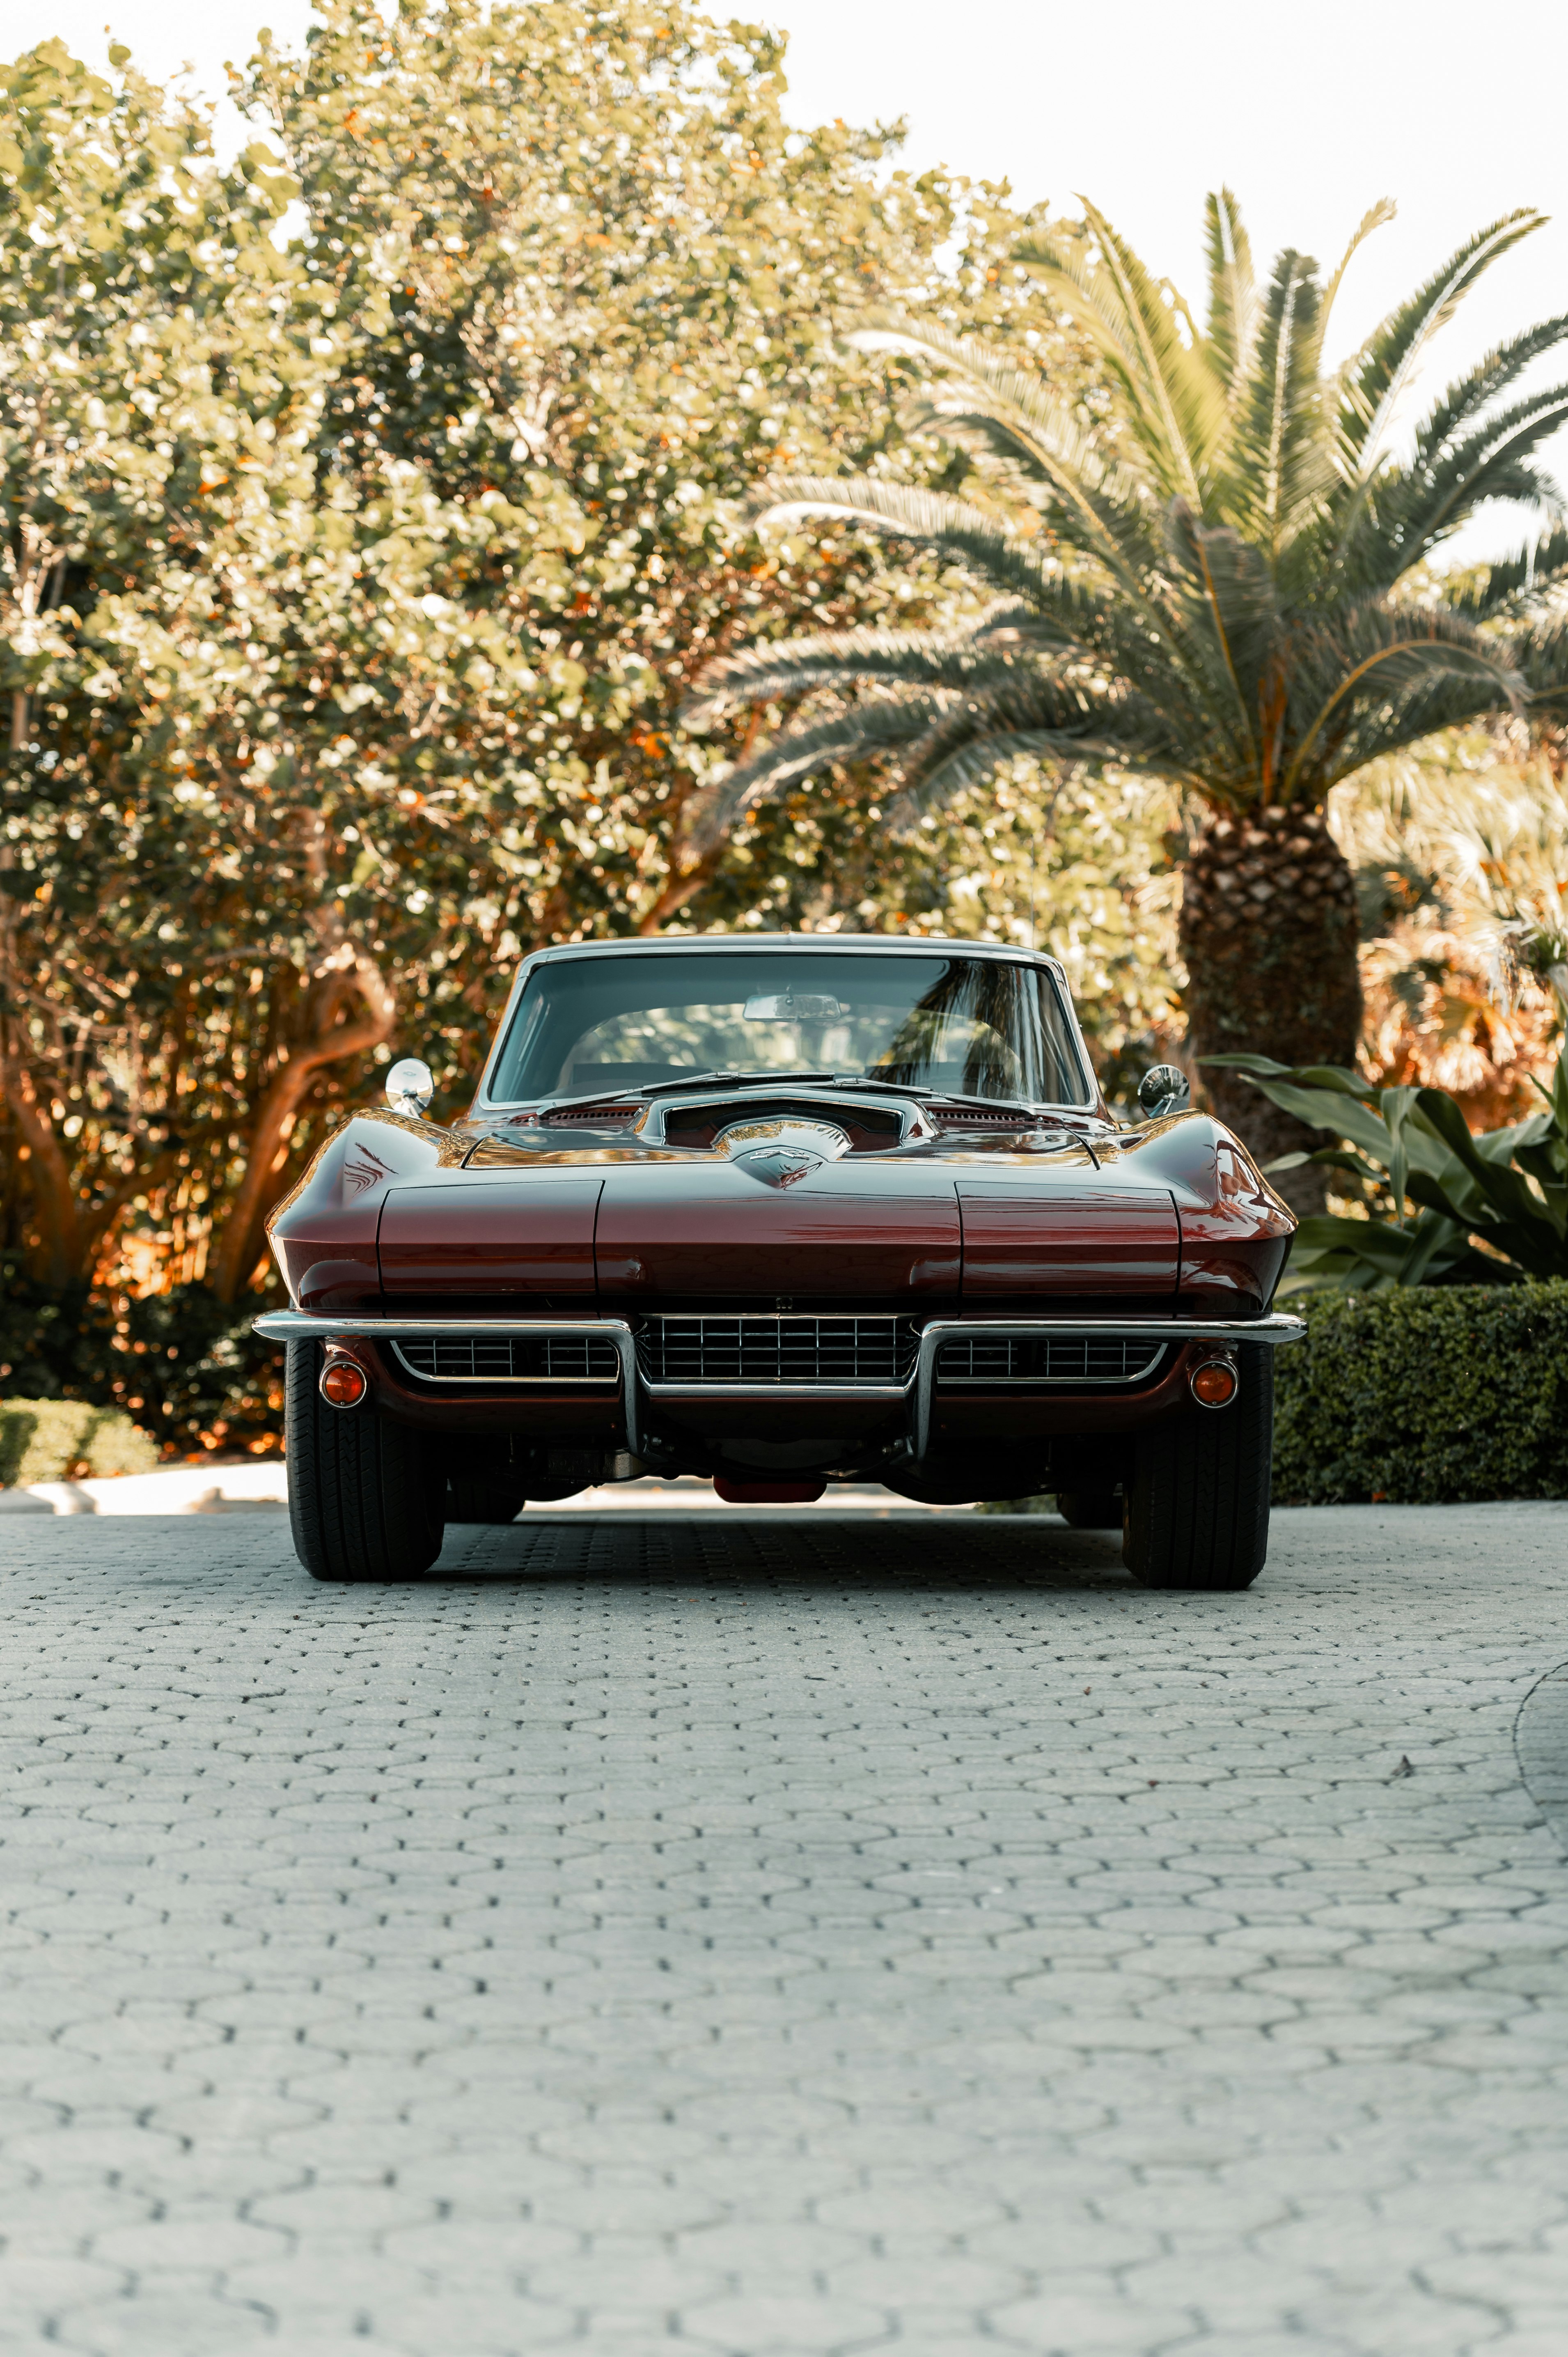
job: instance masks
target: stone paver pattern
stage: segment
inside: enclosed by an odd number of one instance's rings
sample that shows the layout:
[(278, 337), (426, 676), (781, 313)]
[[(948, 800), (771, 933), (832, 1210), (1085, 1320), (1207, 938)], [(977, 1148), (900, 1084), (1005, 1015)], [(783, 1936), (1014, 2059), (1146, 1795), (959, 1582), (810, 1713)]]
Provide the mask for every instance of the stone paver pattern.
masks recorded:
[(1568, 1865), (1537, 1792), (1568, 1790), (1552, 1751), (1568, 1640), (1568, 1506), (1283, 1512), (1262, 1579), (1240, 1598), (1160, 1597), (1130, 1585), (1109, 1539), (1037, 1519), (584, 1514), (454, 1532), (435, 1576), (404, 1587), (313, 1587), (275, 1516), (16, 1519), (0, 1525), (0, 2351), (6, 2357), (515, 2357), (583, 2346), (618, 2357), (1560, 2357), (1568, 2341)]

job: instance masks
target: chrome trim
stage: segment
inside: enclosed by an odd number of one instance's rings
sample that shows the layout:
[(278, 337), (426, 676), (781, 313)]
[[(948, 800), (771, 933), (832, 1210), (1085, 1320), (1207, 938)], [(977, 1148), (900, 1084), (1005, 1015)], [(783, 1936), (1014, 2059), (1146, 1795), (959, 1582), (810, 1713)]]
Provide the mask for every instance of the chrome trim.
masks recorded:
[(252, 1330), (263, 1339), (285, 1343), (307, 1340), (393, 1341), (398, 1338), (467, 1336), (479, 1329), (508, 1336), (577, 1335), (613, 1341), (621, 1360), (621, 1394), (628, 1455), (640, 1456), (639, 1381), (632, 1329), (624, 1319), (607, 1318), (474, 1318), (404, 1315), (382, 1312), (324, 1315), (292, 1310), (265, 1312), (252, 1320)]
[(898, 1401), (908, 1399), (913, 1376), (906, 1383), (891, 1385), (790, 1385), (752, 1383), (643, 1383), (649, 1397), (665, 1399), (745, 1398), (759, 1404), (780, 1399), (843, 1403), (869, 1400)]
[(1250, 1341), (1277, 1346), (1300, 1339), (1305, 1332), (1305, 1320), (1276, 1311), (1255, 1320), (1189, 1318), (984, 1319), (970, 1318), (933, 1320), (922, 1329), (914, 1380), (912, 1449), (917, 1461), (928, 1454), (937, 1351), (944, 1340), (961, 1335), (1040, 1337), (1095, 1334), (1165, 1340)]
[[(791, 1097), (802, 1103), (809, 1101), (822, 1114), (856, 1108), (897, 1116), (898, 1135), (883, 1146), (865, 1149), (855, 1159), (864, 1160), (868, 1154), (890, 1153), (928, 1134), (918, 1091), (898, 1096), (831, 1086), (821, 1082), (769, 1082), (764, 1077), (746, 1076), (732, 1083), (708, 1083), (700, 1091), (653, 1099), (639, 1121), (629, 1125), (647, 1146), (665, 1146), (670, 1115), (736, 1108), (744, 1120), (747, 1104)], [(541, 1100), (544, 1111), (578, 1100)]]
[[(1303, 1319), (1278, 1311), (1256, 1319), (1173, 1318), (1069, 1318), (1009, 1320), (968, 1318), (930, 1321), (920, 1332), (915, 1369), (908, 1386), (886, 1393), (859, 1388), (845, 1396), (913, 1398), (913, 1455), (923, 1459), (929, 1442), (936, 1352), (942, 1340), (956, 1335), (1116, 1335), (1169, 1341), (1207, 1340), (1277, 1346), (1301, 1339), (1306, 1329)], [(283, 1342), (308, 1340), (391, 1341), (400, 1337), (468, 1335), (479, 1327), (497, 1334), (545, 1335), (572, 1333), (614, 1340), (622, 1362), (621, 1394), (628, 1454), (640, 1457), (640, 1383), (633, 1329), (624, 1319), (403, 1316), (381, 1312), (323, 1315), (292, 1310), (264, 1312), (252, 1320), (252, 1330), (263, 1339)], [(764, 1399), (794, 1395), (822, 1401), (833, 1395), (813, 1386), (798, 1394), (783, 1394), (779, 1387), (724, 1386), (712, 1395)], [(655, 1396), (693, 1396), (662, 1387), (649, 1387)]]

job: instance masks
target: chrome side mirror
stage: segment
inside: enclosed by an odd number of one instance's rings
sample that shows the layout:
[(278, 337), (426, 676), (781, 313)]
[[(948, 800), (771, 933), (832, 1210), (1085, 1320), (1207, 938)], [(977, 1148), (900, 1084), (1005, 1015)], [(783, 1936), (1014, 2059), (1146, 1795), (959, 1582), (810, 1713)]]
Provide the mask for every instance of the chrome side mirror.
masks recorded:
[(403, 1058), (392, 1066), (386, 1076), (385, 1092), (389, 1103), (394, 1111), (406, 1115), (423, 1117), (434, 1096), (434, 1079), (428, 1065), (417, 1058)]
[(1190, 1103), (1190, 1084), (1187, 1075), (1176, 1066), (1165, 1062), (1151, 1068), (1140, 1082), (1136, 1092), (1139, 1105), (1149, 1119), (1158, 1118), (1185, 1109)]

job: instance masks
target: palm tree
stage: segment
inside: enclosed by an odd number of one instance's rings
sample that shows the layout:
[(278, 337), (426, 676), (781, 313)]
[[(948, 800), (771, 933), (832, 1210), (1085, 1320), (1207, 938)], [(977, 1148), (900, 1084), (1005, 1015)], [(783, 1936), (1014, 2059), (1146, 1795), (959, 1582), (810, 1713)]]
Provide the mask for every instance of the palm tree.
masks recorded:
[[(708, 823), (716, 831), (790, 785), (871, 758), (897, 782), (896, 823), (980, 780), (1012, 757), (1109, 760), (1178, 781), (1204, 808), (1185, 868), (1181, 931), (1190, 1044), (1198, 1059), (1259, 1049), (1292, 1064), (1353, 1061), (1360, 1017), (1354, 882), (1322, 815), (1329, 789), (1380, 756), (1477, 716), (1530, 709), (1568, 694), (1568, 631), (1552, 592), (1568, 576), (1560, 497), (1531, 455), (1568, 414), (1568, 387), (1520, 393), (1517, 381), (1539, 354), (1568, 339), (1568, 314), (1547, 320), (1491, 352), (1428, 411), (1402, 453), (1395, 425), (1425, 349), (1485, 270), (1544, 221), (1533, 210), (1510, 213), (1470, 240), (1332, 375), (1323, 370), (1324, 333), (1346, 264), (1324, 285), (1314, 260), (1287, 249), (1260, 292), (1237, 205), (1228, 189), (1207, 199), (1209, 298), (1204, 328), (1090, 206), (1081, 239), (1032, 243), (1022, 255), (1099, 354), (1110, 396), (1110, 417), (1098, 425), (1017, 359), (912, 320), (872, 321), (854, 340), (913, 357), (935, 378), (919, 422), (970, 453), (978, 497), (945, 497), (867, 477), (775, 482), (758, 509), (768, 518), (827, 517), (911, 537), (967, 569), (994, 598), (972, 627), (950, 636), (860, 630), (757, 646), (709, 667), (688, 714), (699, 727), (741, 705), (796, 702), (792, 724), (739, 763), (714, 795)], [(1443, 583), (1416, 572), (1485, 500), (1544, 508), (1552, 523), (1528, 553)], [(1269, 1156), (1301, 1146), (1309, 1135), (1228, 1071), (1209, 1071), (1211, 1098)], [(1369, 211), (1344, 259), (1393, 208)]]

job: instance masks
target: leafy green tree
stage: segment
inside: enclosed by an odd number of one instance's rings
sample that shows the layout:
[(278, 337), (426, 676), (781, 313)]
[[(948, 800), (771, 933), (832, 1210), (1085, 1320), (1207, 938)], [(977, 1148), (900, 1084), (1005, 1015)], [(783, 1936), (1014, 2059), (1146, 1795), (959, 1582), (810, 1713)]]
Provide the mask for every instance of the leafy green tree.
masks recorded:
[[(972, 193), (959, 234), (946, 184), (883, 175), (884, 137), (786, 125), (779, 42), (672, 6), (405, 9), (391, 26), (367, 0), (329, 0), (300, 60), (264, 48), (244, 91), (264, 136), (228, 174), (214, 169), (206, 119), (138, 79), (123, 50), (104, 78), (49, 43), (5, 71), (0, 99), (0, 475), (10, 572), (0, 581), (4, 762), (5, 1236), (32, 1286), (77, 1290), (114, 1260), (135, 1285), (192, 1283), (237, 1302), (263, 1266), (263, 1222), (343, 1101), (369, 1088), (395, 1036), (431, 1053), (454, 1106), (519, 950), (553, 937), (737, 920), (761, 865), (782, 916), (834, 896), (830, 869), (878, 865), (863, 811), (767, 813), (735, 844), (693, 846), (691, 816), (729, 746), (681, 739), (673, 719), (692, 677), (715, 650), (787, 625), (804, 599), (822, 626), (929, 620), (962, 609), (965, 587), (868, 536), (799, 536), (787, 553), (756, 542), (745, 500), (762, 465), (942, 467), (940, 453), (903, 445), (873, 365), (845, 372), (832, 338), (869, 300), (934, 302), (995, 331), (1028, 309), (1054, 350), (1069, 347), (1006, 258), (1020, 222), (993, 194)], [(882, 859), (877, 909), (902, 907)], [(306, 227), (289, 241), (279, 225), (297, 197)]]
[(928, 620), (948, 604), (937, 567), (890, 555), (871, 538), (800, 536), (787, 554), (757, 544), (745, 508), (758, 472), (782, 460), (811, 466), (930, 465), (886, 415), (875, 367), (844, 367), (835, 339), (872, 301), (947, 301), (983, 326), (1029, 293), (1005, 262), (1018, 219), (983, 190), (968, 203), (956, 274), (937, 266), (955, 233), (953, 195), (940, 176), (881, 178), (889, 139), (833, 124), (802, 134), (785, 122), (782, 42), (754, 27), (717, 26), (684, 5), (490, 6), (470, 0), (385, 20), (369, 0), (328, 0), (298, 60), (263, 49), (245, 89), (285, 149), (310, 220), (304, 265), (355, 339), (324, 425), (324, 447), (346, 481), (390, 459), (416, 466), (455, 511), (489, 516), (489, 533), (456, 549), (445, 587), (466, 611), (496, 614), (527, 653), (536, 688), (500, 712), (454, 682), (428, 738), (428, 783), (467, 804), (477, 773), (494, 824), (474, 841), (471, 900), (499, 915), (488, 931), (446, 902), (454, 960), (583, 931), (653, 931), (702, 901), (725, 855), (728, 828), (692, 838), (693, 813), (726, 748), (682, 737), (676, 716), (696, 671), (730, 645), (784, 629), (803, 607), (824, 625)]
[[(1490, 353), (1425, 414), (1403, 457), (1394, 443), (1395, 416), (1428, 345), (1485, 270), (1542, 220), (1520, 211), (1481, 231), (1382, 323), (1340, 371), (1325, 372), (1323, 339), (1345, 263), (1326, 285), (1311, 259), (1287, 249), (1260, 292), (1235, 200), (1224, 191), (1208, 200), (1209, 290), (1203, 324), (1090, 206), (1083, 237), (1037, 236), (1023, 251), (1043, 290), (1093, 344), (1110, 393), (1102, 413), (1068, 397), (1051, 371), (912, 315), (874, 321), (851, 339), (940, 373), (910, 421), (965, 455), (968, 496), (899, 484), (884, 474), (776, 477), (761, 504), (781, 524), (835, 516), (929, 550), (985, 585), (994, 602), (961, 631), (825, 633), (736, 652), (710, 667), (688, 716), (696, 726), (751, 706), (804, 703), (790, 726), (735, 767), (712, 805), (715, 829), (798, 781), (876, 758), (910, 813), (929, 807), (1022, 753), (1046, 759), (1107, 758), (1178, 784), (1208, 813), (1187, 854), (1181, 927), (1190, 1040), (1198, 1058), (1269, 1048), (1292, 1062), (1352, 1060), (1359, 1017), (1355, 891), (1322, 815), (1330, 789), (1379, 756), (1480, 714), (1546, 706), (1568, 686), (1568, 631), (1549, 611), (1552, 590), (1568, 574), (1568, 532), (1554, 527), (1530, 552), (1443, 587), (1423, 567), (1487, 500), (1558, 501), (1530, 454), (1568, 415), (1568, 388), (1518, 392), (1530, 361), (1568, 337), (1568, 315), (1546, 321)], [(1221, 1069), (1209, 1082), (1217, 1105), (1270, 1155), (1301, 1144), (1302, 1126)], [(1364, 220), (1345, 262), (1389, 207)]]
[(396, 1020), (396, 964), (424, 947), (423, 902), (403, 879), (410, 857), (438, 869), (439, 832), (394, 766), (352, 774), (353, 813), (386, 805), (371, 886), (344, 905), (364, 835), (345, 812), (356, 706), (383, 709), (382, 749), (413, 766), (424, 715), (456, 670), (482, 667), (503, 696), (528, 673), (510, 635), (484, 617), (458, 619), (432, 586), (432, 559), (468, 530), (406, 465), (346, 489), (319, 461), (322, 416), (345, 341), (317, 286), (274, 235), (292, 188), (267, 151), (252, 149), (227, 177), (213, 170), (206, 121), (131, 73), (121, 50), (113, 85), (48, 43), (7, 70), (0, 122), (0, 486), (8, 528), (0, 587), (11, 740), (5, 753), (0, 1077), (17, 1150), (10, 1164), (12, 1236), (33, 1279), (56, 1289), (85, 1286), (124, 1215), (156, 1217), (197, 1242), (182, 1273), (233, 1299), (259, 1263), (263, 1218), (331, 1098)]
[(0, 1072), (15, 1150), (8, 1159), (14, 1232), (35, 1275), (57, 1286), (86, 1281), (109, 1228), (136, 1191), (171, 1178), (183, 1151), (170, 1135), (168, 1049), (187, 977), (163, 939), (171, 903), (151, 868), (184, 765), (182, 741), (227, 670), (211, 640), (257, 495), (248, 478), (274, 473), (275, 416), (320, 371), (306, 337), (277, 319), (274, 297), (286, 269), (269, 240), (286, 192), (252, 152), (223, 186), (211, 174), (204, 124), (129, 71), (116, 50), (117, 87), (84, 70), (58, 42), (46, 44), (0, 74), (0, 653), (8, 720), (0, 862)]

